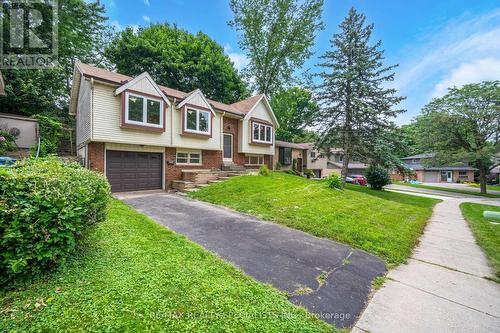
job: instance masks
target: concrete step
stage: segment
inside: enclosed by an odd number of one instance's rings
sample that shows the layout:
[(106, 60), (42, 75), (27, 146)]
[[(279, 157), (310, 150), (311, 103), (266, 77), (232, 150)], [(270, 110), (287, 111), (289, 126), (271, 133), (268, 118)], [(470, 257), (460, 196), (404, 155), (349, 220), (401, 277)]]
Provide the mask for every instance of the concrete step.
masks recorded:
[(191, 189), (195, 187), (197, 185), (194, 183), (189, 181), (181, 180), (176, 180), (172, 181), (172, 187), (177, 190), (182, 192), (188, 189)]
[(222, 182), (222, 180), (210, 180), (206, 183), (211, 184), (213, 184)]
[(226, 180), (230, 179), (230, 177), (224, 176), (219, 176), (218, 180)]

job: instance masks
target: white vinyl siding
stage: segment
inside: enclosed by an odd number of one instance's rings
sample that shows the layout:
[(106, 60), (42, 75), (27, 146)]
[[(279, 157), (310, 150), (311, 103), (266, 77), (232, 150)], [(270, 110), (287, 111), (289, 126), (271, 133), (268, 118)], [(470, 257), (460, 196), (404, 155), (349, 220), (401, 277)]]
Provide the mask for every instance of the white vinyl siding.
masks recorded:
[[(239, 146), (238, 148), (239, 152), (244, 153), (250, 154), (265, 155), (274, 155), (274, 133), (272, 133), (272, 139), (271, 137), (272, 144), (268, 145), (264, 145), (254, 144), (251, 143), (253, 133), (252, 128), (253, 120), (249, 119), (245, 119), (239, 122), (238, 131), (239, 136), (238, 141)], [(263, 101), (260, 101), (256, 106), (250, 117), (262, 120), (269, 123), (273, 123), (273, 120), (268, 110)]]
[(76, 145), (79, 146), (84, 143), (90, 140), (91, 134), (91, 89), (90, 82), (82, 77), (81, 80), (78, 96), (77, 113), (76, 141)]
[(125, 99), (125, 123), (130, 124), (135, 124), (143, 126), (147, 126), (157, 128), (162, 128), (164, 120), (164, 102), (160, 99), (153, 99), (137, 94), (126, 92)]

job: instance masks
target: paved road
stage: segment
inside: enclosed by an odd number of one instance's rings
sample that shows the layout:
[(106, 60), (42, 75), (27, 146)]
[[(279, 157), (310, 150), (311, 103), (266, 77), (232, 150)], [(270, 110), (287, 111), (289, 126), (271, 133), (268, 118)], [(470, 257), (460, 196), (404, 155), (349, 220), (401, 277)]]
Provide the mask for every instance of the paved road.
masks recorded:
[[(467, 184), (453, 183), (423, 183), (423, 185), (439, 187), (443, 187), (452, 189), (456, 189), (474, 192), (480, 192), (480, 188), (478, 187), (471, 186)], [(487, 193), (495, 194), (499, 194), (500, 196), (500, 190), (487, 190)]]
[(339, 327), (351, 327), (365, 306), (370, 293), (372, 280), (386, 272), (385, 264), (380, 258), (339, 243), (316, 237), (300, 231), (264, 221), (223, 208), (163, 192), (155, 193), (119, 195), (120, 199), (173, 231), (180, 233), (238, 267), (261, 282), (268, 283), (290, 295), (289, 300), (295, 304), (303, 306), (312, 312), (321, 315), (322, 319)]
[[(469, 198), (474, 199), (479, 199), (483, 198), (488, 199), (488, 198), (472, 194), (467, 194), (443, 191), (431, 189), (413, 187), (402, 185), (392, 184), (384, 187), (389, 190), (394, 190), (399, 192), (418, 193), (438, 195), (439, 196), (452, 198), (469, 199)], [(500, 200), (500, 199), (494, 198), (490, 200)], [(491, 190), (487, 193), (493, 193)]]
[(475, 242), (474, 237), (460, 211), (459, 204), (463, 202), (474, 202), (500, 206), (500, 199), (456, 196), (437, 196), (424, 189), (409, 188), (412, 191), (421, 189), (420, 193), (411, 192), (415, 195), (440, 198), (444, 201), (437, 204), (418, 246), (406, 265), (402, 265), (388, 273), (388, 280), (381, 289), (377, 292), (357, 323), (352, 332), (391, 333), (422, 332), (500, 332), (500, 285), (487, 279), (494, 276), (487, 262), (485, 255)]

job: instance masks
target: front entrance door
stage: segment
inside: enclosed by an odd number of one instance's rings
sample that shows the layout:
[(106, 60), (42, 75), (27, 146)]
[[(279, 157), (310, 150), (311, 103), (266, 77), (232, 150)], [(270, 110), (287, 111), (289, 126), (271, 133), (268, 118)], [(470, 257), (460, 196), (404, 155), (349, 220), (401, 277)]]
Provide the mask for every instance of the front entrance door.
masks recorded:
[(232, 161), (233, 149), (233, 135), (224, 133), (223, 140), (223, 160), (227, 162), (231, 162)]
[(451, 183), (452, 181), (452, 171), (442, 171), (441, 174), (441, 180), (442, 182), (446, 182)]

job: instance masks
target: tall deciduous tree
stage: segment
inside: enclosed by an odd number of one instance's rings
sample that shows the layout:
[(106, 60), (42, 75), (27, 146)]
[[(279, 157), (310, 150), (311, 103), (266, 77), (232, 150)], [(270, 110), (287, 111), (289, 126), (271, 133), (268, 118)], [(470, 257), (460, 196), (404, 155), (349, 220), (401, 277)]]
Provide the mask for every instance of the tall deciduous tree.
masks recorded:
[[(0, 98), (0, 111), (31, 115), (41, 113), (54, 117), (62, 118), (66, 116), (70, 92), (70, 84), (75, 60), (97, 64), (103, 64), (102, 49), (107, 40), (109, 29), (106, 24), (105, 7), (99, 2), (89, 2), (81, 0), (57, 0), (59, 21), (57, 22), (58, 38), (58, 65), (53, 68), (39, 69), (11, 69), (1, 70), (4, 77), (7, 96)], [(52, 27), (41, 26), (40, 29), (50, 28), (50, 30), (37, 32), (47, 34), (52, 33)], [(8, 2), (1, 2), (6, 11), (12, 4)]]
[(461, 88), (451, 88), (445, 96), (433, 100), (423, 108), (422, 113), (417, 119), (421, 129), (419, 138), (422, 146), (436, 153), (432, 162), (437, 165), (441, 165), (456, 162), (469, 162), (479, 170), (481, 192), (486, 194), (486, 176), (495, 166), (494, 154), (500, 152), (500, 81), (489, 81), (485, 82), (465, 85)]
[(292, 80), (294, 71), (302, 67), (304, 63), (312, 54), (312, 48), (316, 34), (323, 26), (321, 19), (323, 0), (304, 0), (301, 5), (298, 0), (230, 0), (230, 7), (234, 14), (234, 19), (228, 23), (241, 33), (240, 46), (247, 54), (250, 61), (244, 72), (254, 91), (271, 96), (276, 92), (288, 86)]
[(311, 140), (312, 136), (306, 127), (312, 124), (319, 109), (318, 105), (314, 102), (311, 92), (299, 87), (294, 87), (289, 89), (281, 91), (274, 95), (271, 101), (271, 105), (280, 125), (276, 132), (276, 139), (293, 142), (306, 142)]
[(404, 111), (392, 108), (405, 98), (396, 96), (396, 90), (384, 87), (387, 81), (392, 81), (394, 77), (393, 66), (383, 67), (383, 51), (380, 50), (381, 42), (370, 45), (370, 40), (373, 29), (373, 24), (365, 25), (365, 16), (352, 8), (345, 19), (340, 25), (340, 32), (334, 35), (331, 41), (332, 50), (325, 53), (322, 57), (324, 61), (320, 66), (326, 70), (319, 74), (322, 81), (317, 87), (316, 94), (321, 108), (317, 118), (317, 124), (320, 131), (319, 146), (341, 146), (344, 151), (342, 174), (344, 180), (347, 174), (348, 164), (353, 156), (363, 157), (369, 161), (384, 161), (377, 153), (390, 150), (380, 148), (386, 145), (383, 139), (386, 133), (393, 125), (391, 118)]
[(224, 49), (208, 36), (201, 32), (195, 35), (171, 25), (167, 24), (156, 24), (145, 28), (141, 28), (136, 34), (131, 28), (127, 28), (116, 36), (105, 53), (119, 72), (133, 76), (147, 71), (157, 83), (176, 89), (188, 92), (200, 88), (206, 96), (215, 100), (227, 103), (233, 103), (247, 96), (246, 85), (237, 72), (228, 56), (224, 54)]

